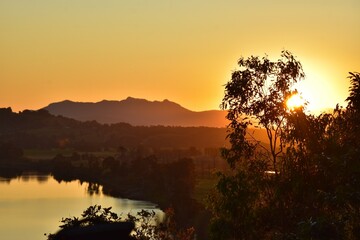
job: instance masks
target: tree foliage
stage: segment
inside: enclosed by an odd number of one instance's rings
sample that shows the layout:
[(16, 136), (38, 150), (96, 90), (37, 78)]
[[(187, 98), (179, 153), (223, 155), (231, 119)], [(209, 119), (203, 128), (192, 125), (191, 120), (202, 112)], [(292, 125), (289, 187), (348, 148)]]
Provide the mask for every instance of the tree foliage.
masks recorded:
[[(182, 229), (178, 228), (174, 219), (174, 211), (171, 209), (166, 209), (164, 218), (161, 222), (157, 217), (154, 211), (142, 210), (136, 214), (130, 214), (129, 212), (125, 218), (121, 218), (115, 213), (111, 211), (111, 207), (104, 208), (99, 205), (93, 205), (88, 208), (82, 213), (80, 219), (79, 217), (63, 218), (61, 221), (60, 229), (65, 230), (73, 228), (83, 228), (89, 226), (95, 226), (100, 224), (117, 223), (126, 221), (134, 224), (135, 228), (131, 235), (133, 240), (190, 240), (194, 239), (194, 228)], [(47, 234), (47, 240), (58, 239), (57, 235), (62, 231), (54, 234)], [(117, 239), (115, 235), (112, 239)]]
[(221, 105), (223, 109), (228, 109), (227, 119), (229, 119), (231, 132), (229, 136), (232, 147), (229, 151), (225, 152), (225, 156), (232, 168), (237, 161), (238, 156), (242, 156), (248, 158), (252, 155), (258, 142), (251, 141), (246, 139), (248, 126), (255, 124), (256, 127), (265, 128), (268, 136), (270, 148), (270, 156), (273, 166), (273, 170), (277, 172), (277, 158), (282, 152), (285, 143), (280, 141), (286, 127), (289, 111), (286, 105), (286, 100), (291, 96), (297, 92), (294, 86), (297, 82), (303, 79), (305, 75), (300, 64), (291, 53), (287, 51), (283, 51), (279, 60), (275, 61), (271, 61), (266, 57), (261, 58), (252, 56), (247, 59), (241, 58), (238, 62), (240, 69), (232, 73), (232, 78), (225, 86), (225, 95)]
[[(286, 100), (295, 93), (294, 84), (304, 77), (301, 65), (288, 51), (283, 51), (280, 60), (273, 62), (267, 58), (251, 57), (247, 59), (241, 58), (238, 63), (241, 69), (234, 72), (231, 79), (225, 86), (225, 96), (221, 106), (229, 111), (227, 117), (230, 121), (228, 137), (232, 146), (222, 152), (232, 171), (219, 173), (219, 179), (214, 193), (210, 195), (209, 207), (213, 214), (211, 229), (213, 239), (360, 239), (360, 199), (359, 118), (360, 102), (359, 73), (350, 73), (351, 85), (347, 108), (336, 107), (333, 113), (316, 116), (304, 112), (305, 106), (290, 110), (286, 106)], [(253, 126), (267, 129), (269, 144), (265, 145), (253, 138), (251, 133)]]

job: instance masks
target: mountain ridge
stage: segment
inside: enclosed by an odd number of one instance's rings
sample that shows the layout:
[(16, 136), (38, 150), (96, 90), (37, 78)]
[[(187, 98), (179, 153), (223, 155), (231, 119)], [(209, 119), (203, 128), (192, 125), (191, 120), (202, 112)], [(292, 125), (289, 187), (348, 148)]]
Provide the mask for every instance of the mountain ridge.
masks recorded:
[(51, 103), (47, 106), (43, 108), (54, 115), (59, 115), (81, 121), (90, 121), (94, 120), (103, 124), (109, 124), (122, 122), (137, 126), (155, 126), (159, 125), (168, 126), (199, 127), (199, 126), (212, 127), (225, 127), (228, 123), (225, 117), (226, 115), (226, 111), (218, 110), (194, 111), (184, 108), (179, 104), (166, 99), (162, 101), (151, 101), (139, 98), (129, 97), (123, 100), (104, 100), (97, 102), (77, 102), (69, 100), (65, 100), (58, 102)]

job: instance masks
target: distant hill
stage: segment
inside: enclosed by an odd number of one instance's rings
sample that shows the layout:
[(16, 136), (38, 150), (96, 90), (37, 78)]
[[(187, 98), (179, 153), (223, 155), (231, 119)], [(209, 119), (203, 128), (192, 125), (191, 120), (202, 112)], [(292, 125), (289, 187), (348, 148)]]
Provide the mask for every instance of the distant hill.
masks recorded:
[(75, 102), (67, 100), (60, 102), (50, 104), (46, 107), (42, 108), (55, 115), (59, 115), (81, 121), (90, 121), (94, 120), (100, 123), (119, 123), (121, 122), (128, 123), (134, 126), (155, 126), (159, 125), (168, 126), (174, 126), (191, 127), (189, 126), (224, 127), (227, 125), (226, 112), (219, 110), (214, 110), (197, 112), (189, 110), (175, 103), (168, 100), (158, 101), (151, 101), (129, 97), (127, 99), (119, 101), (110, 101), (104, 100), (100, 102), (93, 103), (85, 102)]

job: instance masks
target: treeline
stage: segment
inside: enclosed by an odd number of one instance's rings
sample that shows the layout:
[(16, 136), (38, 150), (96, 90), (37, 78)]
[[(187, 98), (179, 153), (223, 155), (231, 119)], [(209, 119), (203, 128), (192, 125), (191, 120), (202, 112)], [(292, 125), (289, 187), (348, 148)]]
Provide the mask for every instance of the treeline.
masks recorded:
[(225, 145), (226, 129), (222, 128), (198, 127), (176, 127), (154, 126), (148, 127), (144, 126), (140, 127), (134, 127), (127, 123), (107, 124), (100, 124), (95, 121), (82, 122), (60, 116), (54, 116), (45, 110), (32, 111), (27, 110), (17, 113), (13, 112), (11, 108), (0, 108), (0, 142), (10, 142), (15, 143), (17, 147), (24, 148), (46, 149), (53, 148), (70, 148), (79, 151), (98, 151), (106, 149), (115, 149), (122, 147), (130, 149), (141, 145), (153, 148), (186, 148), (193, 147), (197, 148), (214, 147), (221, 147)]
[(120, 160), (110, 156), (105, 158), (87, 154), (80, 154), (67, 157), (60, 155), (56, 156), (52, 161), (52, 173), (57, 181), (67, 181), (78, 180), (93, 183), (88, 190), (89, 194), (97, 192), (96, 187), (102, 185), (104, 193), (113, 196), (152, 201), (166, 207), (170, 205), (179, 205), (179, 203), (185, 203), (189, 204), (191, 200), (191, 195), (195, 185), (195, 170), (193, 160), (189, 158), (184, 158), (165, 163), (160, 161), (154, 156), (145, 157), (134, 160)]

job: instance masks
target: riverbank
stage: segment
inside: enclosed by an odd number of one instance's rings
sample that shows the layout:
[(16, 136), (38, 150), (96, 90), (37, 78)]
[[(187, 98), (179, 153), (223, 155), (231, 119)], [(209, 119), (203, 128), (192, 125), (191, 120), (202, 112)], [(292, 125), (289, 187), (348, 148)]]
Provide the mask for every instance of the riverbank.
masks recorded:
[(104, 194), (112, 197), (139, 200), (152, 202), (159, 206), (160, 209), (164, 210), (170, 207), (175, 210), (175, 220), (181, 228), (195, 227), (198, 236), (205, 240), (209, 216), (204, 207), (204, 205), (193, 199), (193, 192), (196, 181), (193, 164), (191, 159), (183, 159), (169, 163), (158, 163), (155, 157), (142, 158), (132, 162), (126, 162), (120, 163), (111, 158), (98, 157), (86, 154), (79, 157), (70, 156), (66, 157), (59, 155), (52, 159), (28, 159), (24, 158), (0, 164), (0, 174), (8, 178), (21, 176), (24, 172), (34, 171), (53, 175), (57, 182), (77, 180), (90, 183), (89, 187), (86, 191), (95, 192), (101, 186)]

